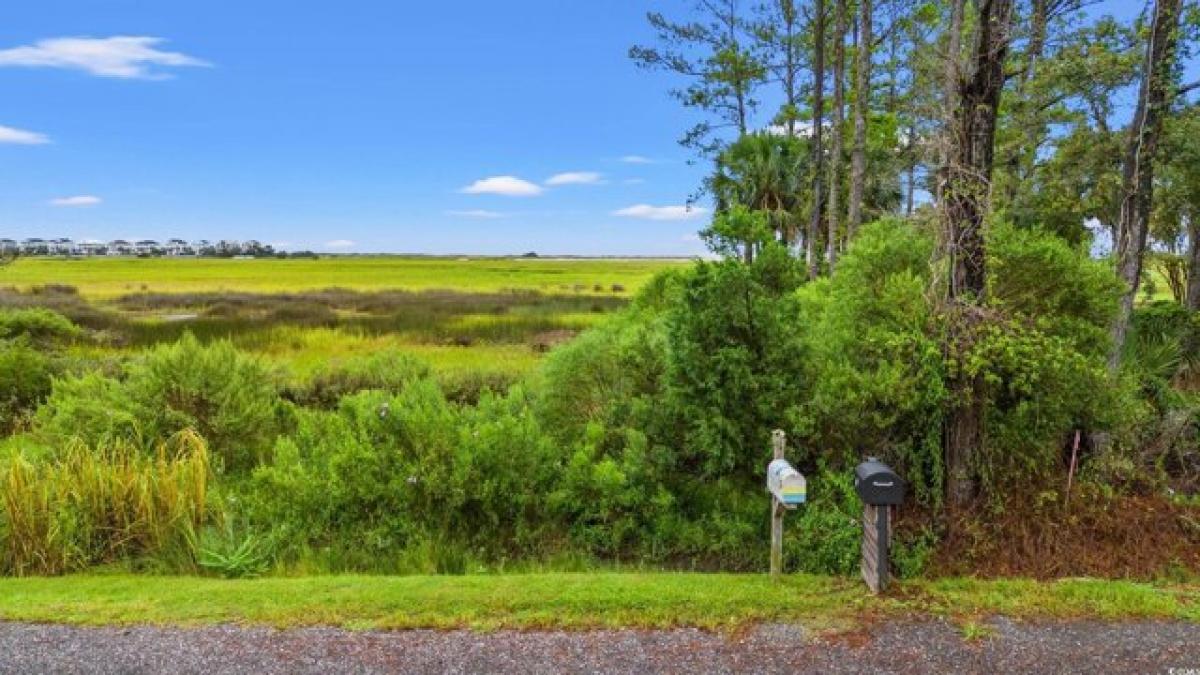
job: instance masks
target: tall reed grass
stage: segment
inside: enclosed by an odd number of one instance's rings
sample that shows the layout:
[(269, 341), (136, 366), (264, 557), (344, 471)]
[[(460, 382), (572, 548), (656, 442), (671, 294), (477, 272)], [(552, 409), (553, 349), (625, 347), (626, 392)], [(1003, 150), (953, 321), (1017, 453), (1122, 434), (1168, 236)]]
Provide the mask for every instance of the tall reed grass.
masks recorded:
[(106, 447), (92, 447), (73, 442), (56, 459), (35, 461), (17, 455), (0, 468), (0, 575), (57, 575), (104, 563), (155, 561), (174, 569), (195, 569), (198, 532), (214, 515), (207, 507), (210, 479), (208, 450), (201, 436), (187, 430), (160, 445), (153, 457), (130, 445), (119, 444)]

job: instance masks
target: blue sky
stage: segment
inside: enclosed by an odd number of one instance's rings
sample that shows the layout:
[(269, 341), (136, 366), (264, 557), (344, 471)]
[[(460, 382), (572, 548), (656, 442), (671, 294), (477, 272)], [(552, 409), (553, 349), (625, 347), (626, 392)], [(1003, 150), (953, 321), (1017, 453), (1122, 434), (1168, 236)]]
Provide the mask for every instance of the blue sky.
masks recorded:
[[(255, 2), (41, 1), (10, 6), (0, 28), (0, 78), (5, 104), (1, 117), (0, 236), (245, 238), (321, 250), (468, 253), (694, 254), (703, 250), (692, 236), (704, 217), (685, 218), (678, 208), (698, 183), (701, 171), (674, 142), (688, 118), (664, 93), (664, 78), (636, 70), (625, 54), (631, 42), (649, 38), (643, 14), (656, 3), (526, 0), (516, 3), (428, 3), (353, 0), (340, 3)], [(55, 37), (156, 37), (163, 42), (42, 43)], [(530, 184), (509, 181), (475, 182), (510, 175)], [(493, 192), (539, 192), (531, 197)]]
[[(443, 253), (697, 254), (704, 250), (693, 234), (707, 218), (682, 208), (704, 173), (674, 141), (695, 119), (664, 94), (671, 78), (637, 70), (625, 55), (630, 44), (652, 40), (644, 18), (647, 9), (675, 13), (690, 4), (677, 0), (467, 2), (423, 3), (388, 0), (346, 0), (340, 3), (258, 1), (43, 0), (12, 4), (0, 26), (0, 86), (6, 105), (0, 113), (0, 237), (256, 239), (293, 249)], [(1127, 16), (1129, 3), (1106, 3)]]

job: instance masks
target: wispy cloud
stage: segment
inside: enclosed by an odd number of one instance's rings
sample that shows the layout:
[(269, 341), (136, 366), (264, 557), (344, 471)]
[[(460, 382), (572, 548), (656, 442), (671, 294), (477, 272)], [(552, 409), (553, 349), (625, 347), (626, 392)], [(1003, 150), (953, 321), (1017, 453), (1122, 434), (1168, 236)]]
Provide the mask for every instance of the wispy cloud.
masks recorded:
[(444, 214), (455, 217), (479, 219), (496, 219), (503, 218), (504, 214), (499, 212), (481, 209), (471, 209), (469, 210), (448, 210)]
[(354, 241), (345, 239), (338, 239), (336, 240), (329, 241), (324, 244), (324, 248), (337, 250), (353, 248), (357, 244)]
[(642, 178), (628, 178), (621, 181), (627, 185), (635, 185), (644, 184), (646, 181)]
[(82, 207), (98, 205), (102, 202), (102, 198), (92, 195), (77, 195), (73, 196), (61, 197), (49, 200), (49, 205), (60, 207)]
[(602, 174), (595, 172), (566, 172), (557, 174), (547, 179), (545, 184), (549, 186), (578, 185), (596, 185), (604, 182)]
[(96, 76), (129, 79), (164, 79), (171, 76), (154, 67), (209, 66), (206, 61), (178, 52), (166, 51), (158, 48), (165, 40), (159, 37), (143, 36), (114, 36), (105, 38), (71, 37), (44, 39), (33, 44), (0, 50), (0, 66), (46, 67), (82, 70)]
[(644, 204), (640, 204), (614, 211), (613, 215), (617, 216), (658, 221), (680, 221), (689, 220), (701, 217), (708, 213), (708, 209), (697, 207), (690, 207), (685, 205), (655, 206)]
[(621, 163), (644, 165), (657, 163), (656, 161), (647, 157), (639, 155), (627, 155), (620, 158)]
[(6, 126), (0, 125), (0, 144), (13, 144), (30, 145), (46, 144), (51, 141), (47, 136), (41, 133), (24, 130)]
[(537, 196), (543, 192), (543, 188), (535, 183), (510, 175), (490, 177), (478, 180), (460, 190), (464, 194), (492, 194), (510, 196)]

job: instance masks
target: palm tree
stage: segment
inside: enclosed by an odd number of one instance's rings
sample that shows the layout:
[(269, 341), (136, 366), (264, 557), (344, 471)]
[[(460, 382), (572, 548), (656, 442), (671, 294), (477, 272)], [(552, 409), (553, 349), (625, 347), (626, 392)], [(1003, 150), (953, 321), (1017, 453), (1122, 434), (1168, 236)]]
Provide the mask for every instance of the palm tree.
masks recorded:
[[(746, 135), (731, 145), (717, 158), (715, 175), (710, 179), (710, 186), (716, 199), (717, 213), (723, 213), (736, 206), (766, 213), (769, 225), (780, 241), (786, 245), (794, 244), (801, 229), (798, 218), (803, 211), (805, 181), (810, 168), (810, 158), (806, 143), (799, 138), (760, 132)], [(745, 256), (750, 260), (753, 255), (748, 245)]]

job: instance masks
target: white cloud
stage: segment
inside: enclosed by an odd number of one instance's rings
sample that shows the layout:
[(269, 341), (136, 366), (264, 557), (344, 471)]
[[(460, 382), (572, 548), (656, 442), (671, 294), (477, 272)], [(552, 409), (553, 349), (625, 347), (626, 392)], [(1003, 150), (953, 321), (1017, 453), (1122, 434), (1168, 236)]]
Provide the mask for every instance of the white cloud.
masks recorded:
[(551, 186), (574, 185), (594, 185), (603, 183), (603, 178), (601, 174), (596, 172), (563, 172), (555, 175), (546, 180), (546, 185)]
[(144, 36), (115, 36), (106, 38), (72, 37), (44, 39), (33, 44), (0, 50), (0, 66), (51, 67), (83, 70), (95, 76), (132, 79), (164, 79), (171, 75), (150, 68), (154, 67), (209, 66), (207, 62), (182, 53), (161, 50), (156, 46), (164, 42), (163, 38)]
[(346, 249), (354, 247), (356, 243), (355, 241), (343, 239), (339, 239), (326, 242), (323, 246), (327, 249)]
[(472, 194), (492, 194), (510, 196), (537, 196), (543, 192), (543, 188), (529, 181), (509, 175), (484, 178), (476, 181), (470, 185), (461, 189), (461, 193)]
[(629, 164), (638, 164), (642, 165), (655, 163), (655, 160), (639, 155), (627, 155), (620, 158), (620, 161)]
[(635, 185), (644, 184), (646, 181), (642, 178), (628, 178), (624, 180), (623, 179), (623, 183), (627, 185)]
[(49, 204), (53, 206), (64, 207), (82, 207), (98, 205), (102, 202), (102, 199), (93, 195), (77, 195), (50, 199)]
[(50, 142), (49, 138), (43, 134), (11, 127), (0, 125), (0, 144), (15, 144), (30, 145), (45, 144)]
[(455, 217), (483, 219), (494, 219), (503, 218), (505, 215), (499, 212), (481, 209), (472, 209), (470, 210), (448, 210), (444, 214)]
[(655, 206), (644, 204), (640, 204), (614, 211), (613, 215), (617, 216), (659, 221), (678, 221), (689, 220), (701, 217), (708, 213), (708, 209), (697, 207), (690, 207), (685, 205), (673, 206)]

